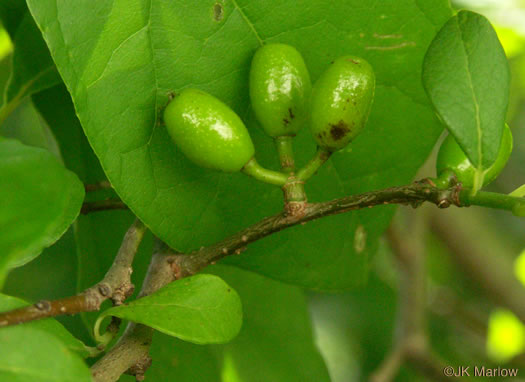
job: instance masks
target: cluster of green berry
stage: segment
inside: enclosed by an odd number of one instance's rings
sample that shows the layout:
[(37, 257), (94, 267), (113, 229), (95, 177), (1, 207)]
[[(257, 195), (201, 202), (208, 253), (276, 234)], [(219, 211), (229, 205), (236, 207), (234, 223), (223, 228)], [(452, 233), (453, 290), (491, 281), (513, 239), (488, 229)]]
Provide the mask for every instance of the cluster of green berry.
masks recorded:
[[(261, 181), (283, 187), (286, 195), (286, 187), (307, 181), (329, 157), (332, 153), (345, 147), (364, 129), (371, 107), (375, 89), (375, 77), (372, 67), (362, 58), (346, 56), (334, 60), (312, 87), (308, 70), (300, 53), (291, 46), (283, 44), (267, 44), (258, 49), (252, 60), (249, 81), (251, 104), (256, 117), (264, 131), (275, 140), (281, 163), (281, 171), (273, 171), (262, 167), (254, 157), (255, 149), (247, 129), (237, 114), (221, 101), (209, 94), (196, 89), (185, 89), (168, 104), (164, 111), (164, 120), (170, 136), (182, 152), (191, 160), (200, 166), (228, 172), (241, 171)], [(438, 155), (436, 184), (441, 187), (449, 187), (451, 175), (466, 188), (472, 188), (476, 170), (453, 137), (449, 135), (442, 144)], [(292, 139), (306, 123), (310, 126), (311, 133), (318, 146), (317, 153), (308, 164), (296, 172), (293, 156)], [(497, 161), (485, 172), (484, 185), (494, 180), (504, 167), (512, 150), (512, 134), (506, 124)], [(285, 195), (287, 201), (293, 200), (304, 201), (305, 197), (299, 189), (299, 196)]]
[[(164, 120), (170, 136), (181, 151), (191, 160), (198, 165), (227, 172), (241, 171), (259, 180), (280, 186), (299, 181), (305, 182), (333, 152), (342, 149), (360, 133), (365, 125), (370, 111), (375, 89), (375, 75), (370, 65), (361, 58), (346, 56), (335, 60), (312, 87), (308, 70), (300, 53), (293, 47), (283, 44), (268, 44), (258, 49), (252, 61), (249, 80), (251, 104), (256, 117), (265, 132), (275, 140), (281, 161), (281, 171), (268, 170), (259, 165), (254, 157), (255, 149), (245, 125), (236, 113), (212, 95), (196, 89), (184, 89), (168, 104), (164, 112)], [(296, 173), (291, 144), (293, 138), (306, 123), (310, 125), (311, 132), (319, 148), (317, 153), (310, 163)]]

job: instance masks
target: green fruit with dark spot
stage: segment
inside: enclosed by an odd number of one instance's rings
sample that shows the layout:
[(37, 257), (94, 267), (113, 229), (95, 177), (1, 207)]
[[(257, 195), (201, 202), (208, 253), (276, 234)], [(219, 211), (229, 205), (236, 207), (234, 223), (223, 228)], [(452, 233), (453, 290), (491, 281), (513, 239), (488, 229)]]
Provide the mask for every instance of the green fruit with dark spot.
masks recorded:
[(170, 102), (164, 111), (164, 121), (171, 137), (179, 149), (191, 160), (200, 166), (228, 172), (237, 172), (254, 156), (254, 147), (247, 129), (237, 114), (221, 101), (209, 94), (195, 89), (185, 89)]
[(345, 56), (335, 60), (316, 82), (312, 90), (311, 113), (311, 131), (319, 146), (330, 151), (340, 150), (353, 140), (363, 129), (368, 119), (375, 92), (375, 77), (373, 69), (368, 62), (361, 58), (349, 56)]
[(286, 136), (294, 136), (307, 121), (308, 111), (308, 103), (311, 90), (311, 84), (308, 71), (301, 55), (295, 48), (284, 44), (267, 44), (258, 49), (252, 60), (250, 74), (250, 96), (252, 107), (257, 118), (266, 133), (271, 137)]
[[(442, 144), (437, 157), (436, 170), (438, 177), (438, 181), (442, 177), (447, 177), (450, 171), (456, 175), (458, 181), (462, 183), (463, 187), (468, 188), (473, 188), (476, 169), (472, 164), (453, 136), (449, 134)], [(508, 125), (505, 125), (496, 161), (486, 172), (483, 181), (483, 186), (487, 185), (495, 179), (501, 172), (505, 166), (510, 156), (513, 146), (513, 139), (511, 131)]]

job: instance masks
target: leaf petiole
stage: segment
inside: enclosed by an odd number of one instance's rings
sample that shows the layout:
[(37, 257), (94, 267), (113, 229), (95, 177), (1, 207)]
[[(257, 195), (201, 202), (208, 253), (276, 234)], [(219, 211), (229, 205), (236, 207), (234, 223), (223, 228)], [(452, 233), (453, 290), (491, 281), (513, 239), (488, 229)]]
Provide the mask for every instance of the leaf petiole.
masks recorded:
[(287, 174), (294, 172), (295, 168), (295, 163), (292, 143), (293, 137), (291, 136), (279, 136), (274, 139), (275, 144), (277, 149), (281, 166), (282, 171)]
[(244, 166), (241, 171), (246, 174), (262, 182), (279, 186), (282, 186), (287, 183), (288, 179), (287, 175), (280, 172), (275, 171), (267, 169), (263, 167), (258, 163), (253, 156)]
[(330, 157), (333, 153), (323, 148), (319, 147), (314, 157), (302, 168), (298, 172), (296, 178), (301, 181), (305, 181), (315, 174), (318, 170)]

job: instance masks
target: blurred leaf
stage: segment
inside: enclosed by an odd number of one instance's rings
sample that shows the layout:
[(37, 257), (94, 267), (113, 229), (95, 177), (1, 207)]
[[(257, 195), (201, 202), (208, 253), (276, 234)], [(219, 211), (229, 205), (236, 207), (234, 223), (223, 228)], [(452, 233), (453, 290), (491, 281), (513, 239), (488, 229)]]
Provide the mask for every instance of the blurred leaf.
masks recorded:
[(13, 46), (10, 38), (6, 30), (4, 29), (0, 26), (0, 60), (2, 60), (6, 58), (12, 51), (13, 50)]
[(66, 170), (53, 155), (45, 150), (26, 146), (14, 140), (6, 139), (0, 139), (0, 146), (0, 214), (0, 254), (0, 285), (3, 284), (8, 268), (23, 265), (35, 257), (46, 247), (52, 244), (60, 238), (78, 215), (84, 198), (84, 192), (83, 185), (74, 174)]
[(521, 197), (525, 197), (525, 185), (520, 186), (520, 187), (513, 191), (509, 194), (510, 196)]
[[(28, 301), (34, 302), (42, 299), (53, 300), (77, 294), (77, 279), (78, 275), (77, 250), (72, 226), (57, 242), (42, 251), (42, 254), (28, 264), (10, 271), (3, 289), (3, 293)], [(92, 325), (87, 329), (80, 315), (59, 315), (55, 319), (76, 337), (87, 344), (93, 344), (91, 335)]]
[(92, 382), (90, 371), (79, 356), (71, 352), (54, 336), (43, 331), (24, 325), (0, 329), (0, 380), (12, 382), (47, 382), (51, 381), (70, 382)]
[(461, 11), (447, 22), (435, 37), (426, 54), (423, 69), (423, 84), (437, 112), (477, 170), (478, 174), (475, 186), (482, 186), (483, 172), (495, 162), (502, 136), (509, 99), (510, 73), (504, 51), (492, 26), (484, 16), (468, 11)]
[[(366, 132), (348, 149), (336, 155), (306, 188), (310, 201), (328, 200), (342, 195), (409, 182), (429, 152), (441, 130), (428, 104), (420, 83), (420, 69), (425, 49), (437, 30), (451, 15), (447, 0), (432, 1), (364, 2), (356, 0), (334, 3), (329, 7), (321, 0), (307, 0), (298, 7), (296, 2), (268, 1), (245, 2), (205, 0), (188, 7), (183, 1), (170, 2), (137, 0), (106, 2), (95, 7), (91, 1), (28, 0), (29, 7), (45, 37), (66, 85), (71, 91), (78, 115), (109, 179), (120, 196), (152, 231), (171, 246), (184, 252), (216, 241), (282, 208), (282, 198), (280, 189), (255, 182), (240, 174), (225, 174), (199, 168), (190, 163), (173, 145), (164, 128), (157, 124), (158, 110), (167, 102), (167, 93), (191, 86), (210, 92), (227, 103), (247, 121), (257, 148), (257, 158), (263, 165), (275, 168), (277, 163), (272, 141), (262, 133), (249, 112), (247, 83), (250, 60), (261, 41), (293, 44), (304, 56), (314, 80), (335, 57), (348, 53), (365, 57), (376, 70), (378, 82), (375, 103)], [(250, 247), (248, 253), (230, 262), (272, 277), (305, 286), (332, 290), (351, 287), (366, 280), (367, 258), (392, 215), (393, 208), (379, 208), (326, 219), (279, 233)], [(314, 142), (305, 128), (296, 140), (298, 163), (305, 163), (315, 150)], [(355, 230), (366, 233), (365, 247), (354, 248)]]
[(257, 382), (261, 381), (284, 382), (318, 382), (329, 381), (328, 373), (318, 350), (313, 341), (309, 315), (304, 295), (299, 288), (281, 283), (258, 275), (231, 267), (218, 266), (207, 269), (222, 278), (238, 292), (243, 303), (243, 326), (238, 336), (232, 341), (224, 345), (202, 346), (190, 344), (156, 333), (152, 342), (151, 355), (155, 361), (145, 376), (154, 381), (174, 380), (187, 381)]
[[(76, 338), (55, 319), (50, 318), (41, 320), (29, 322), (24, 324), (24, 327), (27, 327), (44, 331), (54, 336), (58, 339), (71, 351), (83, 357), (87, 357), (90, 353), (88, 349), (81, 341)], [(28, 302), (11, 296), (0, 294), (0, 312), (16, 309), (25, 306), (30, 305)]]
[(225, 382), (221, 380), (221, 366), (212, 346), (192, 344), (166, 335), (159, 332), (155, 332), (153, 338), (150, 353), (154, 361), (151, 367), (146, 371), (146, 380), (157, 381), (167, 381), (171, 380), (175, 381), (208, 382)]
[(54, 85), (60, 82), (60, 78), (42, 36), (29, 12), (26, 12), (13, 38), (14, 50), (12, 60), (12, 72), (4, 96), (4, 102), (0, 110), (0, 125), (7, 117), (18, 105), (23, 98), (28, 95), (39, 91)]
[(514, 273), (516, 277), (520, 280), (523, 285), (525, 286), (525, 251), (524, 249), (516, 259), (515, 258), (514, 265)]
[(255, 274), (230, 267), (217, 267), (214, 272), (235, 288), (241, 297), (244, 312), (243, 327), (236, 339), (222, 347), (224, 362), (229, 359), (230, 367), (236, 371), (240, 381), (302, 382), (307, 381), (318, 382), (329, 381), (327, 369), (313, 340), (310, 318), (304, 294), (299, 288), (280, 283)]
[(525, 349), (525, 326), (512, 312), (504, 310), (495, 310), (490, 315), (487, 339), (487, 353), (494, 361), (503, 363), (522, 353)]
[(7, 31), (12, 38), (13, 38), (20, 23), (24, 16), (27, 12), (27, 8), (25, 0), (2, 0), (0, 3), (0, 20)]
[(242, 322), (242, 311), (240, 299), (236, 292), (217, 276), (200, 274), (168, 284), (152, 294), (123, 305), (111, 308), (102, 313), (97, 321), (96, 328), (103, 318), (109, 316), (114, 316), (146, 325), (166, 334), (191, 342), (199, 344), (212, 343), (223, 343), (229, 341), (236, 336), (240, 329)]
[(29, 97), (23, 99), (16, 109), (10, 114), (1, 127), (3, 137), (15, 139), (19, 141), (25, 145), (42, 148), (48, 150), (60, 160), (61, 158), (56, 141), (45, 121), (34, 107)]
[(524, 36), (518, 33), (515, 29), (496, 25), (495, 30), (507, 57), (507, 58), (511, 59), (516, 56), (522, 53), (525, 49), (525, 40)]

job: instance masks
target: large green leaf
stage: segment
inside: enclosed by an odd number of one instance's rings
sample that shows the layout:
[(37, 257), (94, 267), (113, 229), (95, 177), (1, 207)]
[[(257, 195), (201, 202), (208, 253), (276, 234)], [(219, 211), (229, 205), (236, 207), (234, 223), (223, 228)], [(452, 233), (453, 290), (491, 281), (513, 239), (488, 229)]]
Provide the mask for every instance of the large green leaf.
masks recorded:
[(80, 357), (70, 351), (54, 336), (41, 330), (25, 326), (17, 326), (0, 329), (0, 380), (12, 382), (92, 382), (91, 373)]
[[(281, 190), (261, 184), (240, 174), (224, 174), (199, 168), (190, 163), (172, 144), (164, 127), (158, 124), (159, 110), (166, 103), (168, 93), (187, 87), (197, 87), (221, 98), (246, 120), (255, 143), (258, 161), (276, 169), (276, 155), (271, 140), (257, 127), (248, 104), (248, 74), (251, 57), (262, 42), (283, 42), (295, 45), (303, 55), (314, 80), (334, 58), (344, 54), (362, 55), (374, 66), (378, 80), (376, 98), (367, 131), (349, 148), (335, 156), (307, 187), (309, 201), (320, 201), (351, 193), (408, 182), (426, 157), (442, 129), (428, 104), (420, 83), (420, 68), (426, 47), (438, 29), (451, 16), (447, 1), (413, 0), (375, 2), (354, 0), (331, 4), (318, 0), (306, 0), (299, 5), (292, 1), (200, 1), (189, 6), (184, 1), (114, 0), (93, 6), (93, 1), (28, 0), (29, 8), (43, 33), (58, 68), (71, 94), (84, 129), (108, 177), (118, 194), (153, 232), (176, 249), (187, 251), (214, 242), (282, 208)], [(250, 247), (249, 251), (233, 261), (238, 265), (282, 280), (320, 289), (337, 289), (351, 286), (364, 281), (368, 255), (393, 214), (391, 207), (325, 219), (283, 232)], [(295, 142), (299, 163), (305, 163), (316, 149), (307, 129), (303, 129)]]
[(502, 136), (509, 99), (510, 73), (504, 51), (492, 26), (484, 16), (468, 11), (461, 11), (447, 22), (435, 37), (426, 54), (423, 69), (423, 81), (425, 88), (439, 115), (473, 164), (481, 173), (492, 165), (496, 160)]
[[(25, 326), (44, 331), (54, 336), (62, 342), (69, 350), (78, 354), (83, 357), (89, 356), (89, 351), (83, 343), (76, 338), (57, 321), (52, 318), (30, 322), (23, 325)], [(0, 312), (2, 312), (18, 308), (29, 305), (26, 301), (10, 296), (0, 294)]]
[(217, 276), (199, 274), (167, 285), (150, 295), (133, 301), (128, 304), (111, 308), (102, 313), (98, 322), (108, 316), (114, 316), (140, 323), (151, 327), (163, 333), (188, 341), (200, 344), (209, 343), (223, 343), (229, 341), (236, 336), (240, 329), (242, 322), (242, 310), (239, 297), (233, 289)]
[(21, 265), (32, 259), (40, 253), (42, 249), (52, 244), (61, 237), (78, 215), (84, 198), (84, 189), (82, 184), (74, 174), (64, 168), (57, 158), (47, 151), (42, 149), (26, 146), (15, 140), (1, 139), (0, 144), (0, 210), (0, 274), (0, 286), (3, 282), (8, 268)]
[(252, 382), (256, 381), (289, 382), (318, 382), (329, 381), (328, 373), (321, 357), (313, 341), (309, 315), (304, 295), (299, 288), (268, 279), (259, 275), (230, 267), (218, 266), (211, 270), (222, 278), (238, 291), (243, 303), (243, 326), (238, 336), (231, 342), (225, 345), (201, 346), (190, 344), (159, 334), (155, 334), (152, 345), (151, 354), (155, 361), (145, 376), (155, 381), (173, 380), (182, 381), (221, 381)]

